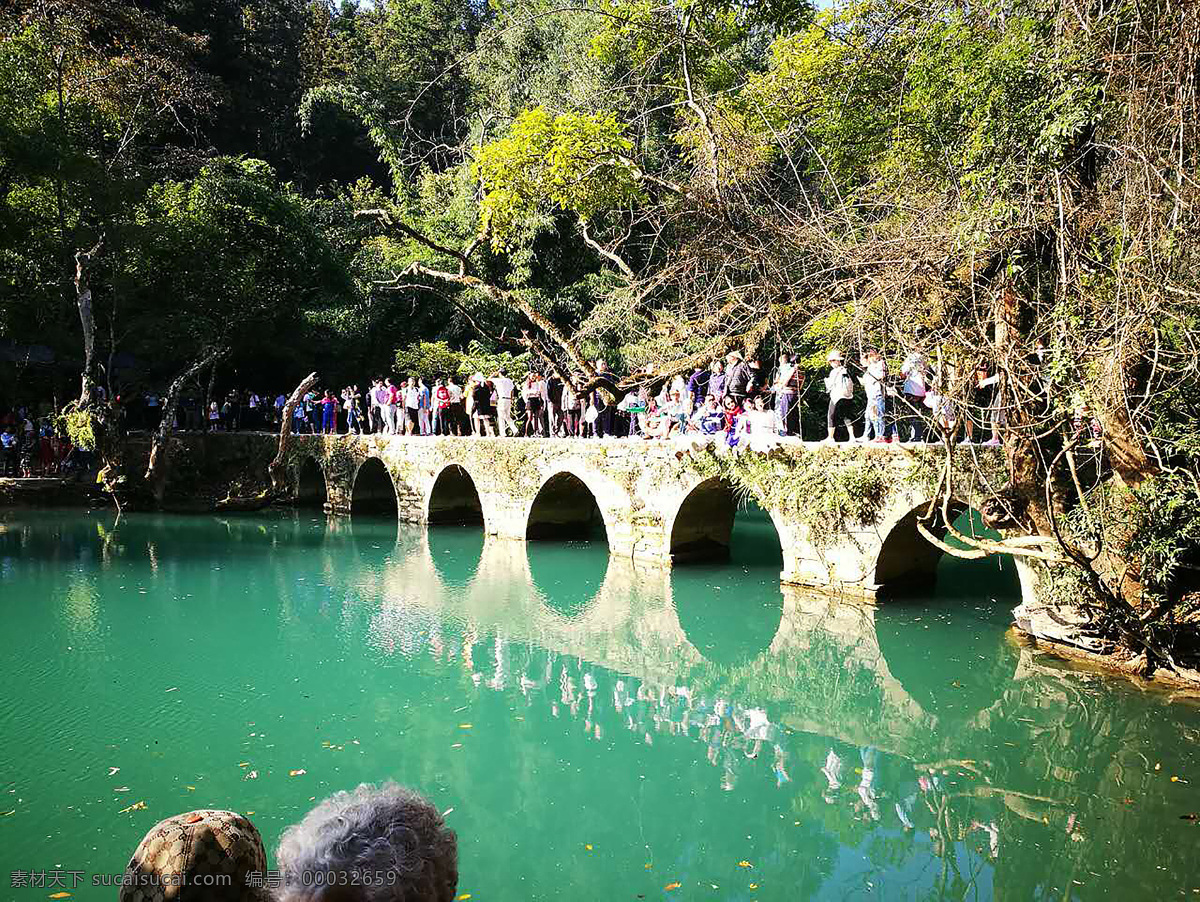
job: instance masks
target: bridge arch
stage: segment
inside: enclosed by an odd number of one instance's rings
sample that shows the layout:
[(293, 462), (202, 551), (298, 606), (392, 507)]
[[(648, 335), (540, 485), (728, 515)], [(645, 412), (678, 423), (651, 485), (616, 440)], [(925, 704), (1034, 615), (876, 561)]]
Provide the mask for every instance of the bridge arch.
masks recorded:
[[(667, 524), (667, 558), (673, 565), (727, 561), (733, 553), (743, 563), (778, 563), (783, 554), (785, 533), (775, 512), (761, 507), (753, 497), (740, 501), (732, 484), (718, 477), (712, 477), (701, 481), (692, 487), (675, 508)], [(734, 531), (739, 512), (751, 514), (743, 522), (735, 539)]]
[(432, 525), (475, 525), (486, 527), (482, 504), (476, 483), (469, 471), (459, 464), (448, 464), (441, 469), (430, 488), (426, 504), (426, 521)]
[(365, 514), (391, 514), (397, 517), (399, 509), (399, 498), (394, 479), (382, 459), (376, 456), (369, 456), (364, 459), (355, 472), (352, 482), (350, 505), (350, 515)]
[(606, 543), (611, 543), (612, 531), (600, 505), (600, 495), (582, 476), (565, 469), (554, 473), (544, 481), (532, 501), (526, 519), (526, 539), (561, 540), (603, 538)]
[[(935, 537), (952, 545), (958, 544), (953, 537), (947, 538), (949, 531), (941, 509), (935, 510), (931, 520), (923, 521), (929, 506), (926, 502), (908, 510), (901, 510), (881, 524), (879, 531), (882, 540), (876, 558), (872, 580), (875, 585), (885, 590), (890, 589), (901, 590), (932, 585), (937, 579), (939, 565), (946, 553), (927, 539), (917, 530), (917, 521), (922, 520)], [(965, 501), (953, 499), (946, 509), (950, 521), (960, 532), (969, 533), (978, 528), (959, 521), (965, 519), (964, 514), (978, 515), (976, 511)], [(977, 561), (957, 561), (969, 567), (995, 563), (996, 557)]]
[(323, 470), (316, 458), (306, 455), (299, 464), (296, 478), (295, 501), (297, 507), (323, 507), (328, 499), (328, 484)]
[(714, 477), (702, 481), (689, 491), (677, 508), (669, 529), (669, 553), (672, 564), (723, 560), (728, 558), (737, 505), (737, 501), (733, 488), (727, 481)]

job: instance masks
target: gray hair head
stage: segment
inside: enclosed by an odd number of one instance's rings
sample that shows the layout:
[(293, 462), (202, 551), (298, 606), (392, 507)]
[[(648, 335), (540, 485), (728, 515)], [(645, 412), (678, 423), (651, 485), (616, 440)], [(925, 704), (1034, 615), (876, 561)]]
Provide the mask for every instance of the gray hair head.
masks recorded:
[(418, 793), (390, 782), (377, 787), (364, 783), (352, 792), (337, 792), (316, 806), (301, 822), (284, 831), (275, 855), (285, 881), (279, 902), (362, 900), (366, 902), (447, 902), (454, 897), (458, 881), (456, 836), (436, 809)]

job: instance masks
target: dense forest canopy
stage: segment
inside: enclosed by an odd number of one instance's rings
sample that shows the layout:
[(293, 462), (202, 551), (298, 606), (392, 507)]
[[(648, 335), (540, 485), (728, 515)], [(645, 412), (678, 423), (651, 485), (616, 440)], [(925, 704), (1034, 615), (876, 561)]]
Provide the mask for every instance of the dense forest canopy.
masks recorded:
[[(20, 347), (42, 344), (84, 376), (81, 400), (118, 375), (117, 358), (137, 361), (124, 378), (159, 385), (220, 347), (224, 378), (274, 392), (315, 369), (329, 382), (362, 381), (403, 361), (502, 353), (550, 366), (579, 385), (615, 387), (592, 363), (602, 355), (618, 374), (673, 375), (735, 350), (764, 355), (786, 349), (816, 368), (830, 347), (880, 346), (890, 359), (918, 351), (937, 361), (941, 392), (964, 400), (977, 363), (999, 373), (1010, 484), (996, 488), (990, 522), (1027, 534), (1016, 551), (1049, 566), (1073, 595), (1092, 601), (1100, 629), (1161, 662), (1171, 662), (1179, 632), (1195, 617), (1200, 520), (1200, 385), (1197, 378), (1197, 89), (1200, 10), (1188, 3), (1074, 0), (860, 0), (817, 9), (802, 0), (548, 3), (543, 0), (382, 0), (372, 5), (295, 0), (17, 0), (0, 17), (0, 336)], [(36, 371), (17, 368), (6, 390), (37, 393)], [(1102, 427), (1099, 453), (1087, 452), (1080, 417)], [(941, 489), (949, 500), (957, 475), (947, 463)]]

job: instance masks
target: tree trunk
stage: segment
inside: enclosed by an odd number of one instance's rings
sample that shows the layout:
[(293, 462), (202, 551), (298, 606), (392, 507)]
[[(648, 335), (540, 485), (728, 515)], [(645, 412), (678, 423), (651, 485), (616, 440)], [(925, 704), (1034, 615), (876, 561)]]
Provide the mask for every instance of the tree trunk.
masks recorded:
[(294, 390), (283, 407), (281, 418), (279, 442), (277, 455), (270, 464), (268, 469), (273, 489), (277, 492), (282, 492), (287, 488), (286, 461), (292, 434), (293, 413), (296, 406), (302, 399), (305, 393), (315, 385), (318, 377), (316, 371), (308, 375)]
[(80, 407), (84, 409), (91, 408), (96, 402), (98, 385), (96, 365), (96, 331), (92, 299), (92, 291), (88, 280), (90, 268), (102, 250), (105, 236), (101, 235), (95, 246), (89, 251), (78, 251), (75, 256), (76, 268), (74, 281), (77, 305), (83, 334), (84, 352), (84, 363), (81, 379)]
[(217, 360), (227, 352), (225, 348), (217, 348), (208, 353), (178, 376), (170, 386), (162, 406), (162, 420), (154, 435), (148, 461), (148, 466), (144, 479), (150, 484), (156, 503), (161, 504), (167, 483), (169, 450), (169, 440), (174, 430), (174, 422), (178, 406), (180, 393), (186, 384), (193, 379), (207, 366), (214, 365)]

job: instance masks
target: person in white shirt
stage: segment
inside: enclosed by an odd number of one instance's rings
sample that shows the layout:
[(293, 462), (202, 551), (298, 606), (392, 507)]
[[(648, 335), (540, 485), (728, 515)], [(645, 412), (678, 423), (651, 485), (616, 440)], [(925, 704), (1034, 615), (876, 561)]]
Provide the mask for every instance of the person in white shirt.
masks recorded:
[(420, 434), (419, 430), (420, 420), (419, 414), (420, 408), (420, 391), (414, 378), (409, 378), (405, 385), (403, 396), (406, 416), (404, 427), (406, 435)]
[(866, 405), (864, 413), (866, 422), (861, 440), (865, 442), (871, 440), (871, 434), (876, 442), (888, 442), (885, 432), (884, 420), (886, 403), (884, 394), (886, 375), (886, 364), (880, 352), (871, 347), (861, 359), (864, 372), (861, 381), (866, 392)]
[(902, 388), (902, 397), (901, 402), (904, 406), (901, 420), (910, 430), (907, 440), (911, 442), (923, 442), (925, 434), (925, 422), (921, 412), (924, 406), (927, 392), (927, 374), (928, 368), (924, 356), (917, 351), (908, 355), (901, 367), (901, 373), (905, 378)]
[(512, 407), (514, 388), (514, 381), (506, 375), (505, 370), (501, 367), (491, 381), (495, 391), (497, 412), (497, 427), (500, 437), (507, 437), (510, 433), (515, 436), (520, 434), (512, 414)]
[(465, 414), (463, 388), (457, 385), (453, 376), (447, 378), (446, 387), (450, 396), (450, 408), (449, 421), (452, 434), (460, 436), (464, 434)]
[(829, 353), (827, 360), (831, 368), (829, 375), (825, 378), (825, 385), (829, 398), (827, 413), (827, 443), (833, 443), (835, 439), (835, 432), (837, 425), (844, 424), (850, 441), (855, 439), (854, 425), (852, 411), (852, 401), (854, 394), (854, 384), (844, 364), (844, 360), (840, 351), (834, 350)]

